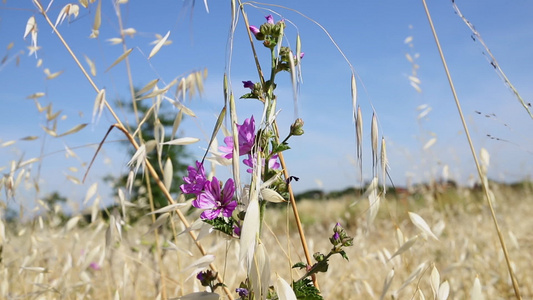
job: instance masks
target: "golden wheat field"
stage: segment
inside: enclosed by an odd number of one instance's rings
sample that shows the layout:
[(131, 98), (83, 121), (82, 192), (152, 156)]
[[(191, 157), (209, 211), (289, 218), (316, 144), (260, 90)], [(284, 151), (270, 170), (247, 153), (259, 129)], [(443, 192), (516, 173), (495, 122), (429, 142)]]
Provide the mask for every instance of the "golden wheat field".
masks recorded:
[(531, 122), (533, 27), (533, 2), (471, 1), (406, 1), (303, 1), (286, 6), (288, 1), (194, 0), (131, 1), (127, 0), (2, 0), (0, 8), (0, 300), (154, 299), (159, 300), (246, 300), (399, 299), (468, 300), (533, 299), (533, 203)]
[[(416, 195), (390, 196), (383, 205), (374, 224), (367, 226), (365, 219), (365, 205), (354, 196), (323, 200), (305, 200), (298, 203), (310, 249), (325, 252), (331, 247), (328, 240), (334, 222), (342, 222), (354, 239), (354, 246), (347, 249), (348, 262), (337, 256), (332, 261), (329, 272), (317, 275), (319, 286), (325, 299), (380, 299), (386, 279), (391, 276), (390, 287), (382, 299), (425, 299), (433, 298), (432, 283), (437, 269), (439, 285), (449, 284), (449, 299), (470, 299), (474, 283), (478, 279), (484, 299), (508, 299), (514, 297), (500, 247), (486, 206), (478, 192), (466, 189), (454, 189), (439, 193), (424, 192)], [(186, 235), (181, 235), (170, 245), (167, 241), (172, 239), (172, 233), (167, 225), (160, 229), (158, 250), (153, 235), (148, 233), (149, 216), (133, 227), (123, 227), (120, 241), (115, 234), (115, 242), (106, 247), (106, 232), (111, 224), (100, 217), (90, 224), (76, 216), (63, 222), (53, 213), (24, 224), (7, 224), (2, 255), (0, 291), (4, 299), (154, 299), (162, 297), (163, 291), (169, 299), (202, 289), (195, 277), (197, 271), (193, 265), (199, 252)], [(532, 218), (532, 185), (513, 187), (494, 184), (495, 204), (514, 270), (524, 299), (533, 298)], [(303, 273), (289, 269), (292, 263), (304, 260), (292, 217), (287, 215), (287, 209), (269, 209), (262, 242), (267, 247), (273, 281), (275, 275), (297, 279)], [(214, 261), (227, 284), (234, 287), (246, 273), (236, 256), (237, 240), (214, 234), (201, 240), (208, 254), (217, 257)], [(416, 210), (430, 225), (438, 240), (426, 237), (410, 222), (406, 212)], [(400, 246), (415, 236), (419, 237), (408, 250), (390, 259)], [(161, 252), (161, 262), (157, 259), (156, 251)]]

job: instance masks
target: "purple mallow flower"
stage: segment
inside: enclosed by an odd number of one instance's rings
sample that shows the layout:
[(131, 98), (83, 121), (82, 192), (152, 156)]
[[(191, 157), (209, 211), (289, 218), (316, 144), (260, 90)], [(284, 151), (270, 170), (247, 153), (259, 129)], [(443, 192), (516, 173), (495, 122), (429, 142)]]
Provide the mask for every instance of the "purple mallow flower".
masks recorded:
[(200, 216), (203, 219), (207, 219), (212, 220), (218, 217), (221, 212), (224, 217), (230, 217), (237, 206), (237, 201), (232, 200), (235, 190), (235, 186), (232, 179), (228, 179), (225, 184), (223, 189), (221, 191), (221, 184), (215, 176), (211, 182), (207, 181), (204, 192), (199, 195), (192, 203), (193, 206), (200, 209), (205, 209)]
[(180, 186), (181, 192), (188, 194), (194, 194), (198, 196), (203, 190), (205, 185), (209, 181), (207, 181), (204, 169), (202, 163), (196, 161), (196, 168), (191, 166), (187, 167), (188, 172), (188, 176), (183, 178), (185, 183)]
[(89, 266), (91, 269), (96, 270), (96, 271), (101, 269), (101, 267), (98, 263), (94, 262), (91, 262)]
[(256, 27), (256, 26), (250, 25), (252, 26), (249, 26), (250, 31), (254, 34), (254, 36), (258, 34), (260, 32), (259, 28)]
[(233, 227), (233, 231), (235, 235), (240, 237), (241, 231), (241, 227), (238, 226), (240, 225), (235, 224)]
[(333, 236), (333, 240), (335, 241), (339, 241), (340, 240), (340, 236), (338, 232), (335, 232)]
[(199, 281), (204, 281), (206, 278), (205, 273), (203, 272), (199, 272), (196, 277)]
[[(273, 154), (270, 158), (268, 162), (268, 168), (271, 169), (279, 169), (280, 165), (278, 161), (278, 154)], [(253, 172), (253, 167), (256, 160), (256, 157), (252, 158), (252, 154), (248, 154), (248, 158), (243, 160), (243, 163), (251, 169), (247, 169), (248, 174)], [(262, 161), (263, 167), (264, 165), (264, 158)]]
[[(245, 155), (250, 153), (255, 141), (255, 124), (253, 116), (249, 119), (246, 119), (242, 125), (237, 125), (238, 132), (239, 156)], [(227, 154), (222, 157), (229, 159), (233, 158), (233, 146), (234, 142), (233, 140), (233, 136), (227, 136), (224, 140), (226, 146), (220, 146), (219, 150)]]
[(251, 81), (242, 81), (244, 88), (249, 88), (253, 90), (254, 88), (254, 83)]
[(265, 16), (265, 17), (267, 21), (267, 23), (272, 24), (274, 24), (273, 16), (272, 15), (269, 15)]
[(247, 289), (243, 288), (237, 288), (236, 291), (239, 295), (241, 297), (247, 297), (249, 293), (249, 291)]
[(269, 169), (279, 169), (280, 167), (280, 163), (278, 161), (278, 154), (273, 154), (275, 155), (272, 155), (268, 162)]

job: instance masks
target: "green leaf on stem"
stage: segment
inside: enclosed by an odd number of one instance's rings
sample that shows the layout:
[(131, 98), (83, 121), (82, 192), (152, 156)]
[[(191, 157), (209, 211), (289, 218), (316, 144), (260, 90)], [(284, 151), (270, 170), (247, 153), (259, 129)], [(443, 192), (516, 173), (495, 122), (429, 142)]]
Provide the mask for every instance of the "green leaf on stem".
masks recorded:
[(299, 262), (297, 263), (292, 266), (293, 270), (295, 268), (303, 269), (306, 268), (307, 265), (306, 264), (302, 262)]
[(293, 289), (297, 298), (297, 299), (310, 300), (322, 300), (324, 299), (320, 294), (320, 292), (313, 284), (310, 278), (304, 278), (304, 279), (293, 282)]
[(248, 93), (243, 95), (239, 98), (242, 99), (258, 99), (258, 98), (255, 94), (251, 93)]
[(235, 221), (231, 218), (218, 217), (212, 220), (205, 219), (204, 222), (213, 226), (214, 229), (222, 232), (228, 235), (232, 236), (233, 234), (233, 228)]
[(290, 147), (287, 143), (284, 142), (280, 144), (276, 144), (273, 140), (272, 145), (272, 152), (273, 154), (282, 152), (291, 148)]

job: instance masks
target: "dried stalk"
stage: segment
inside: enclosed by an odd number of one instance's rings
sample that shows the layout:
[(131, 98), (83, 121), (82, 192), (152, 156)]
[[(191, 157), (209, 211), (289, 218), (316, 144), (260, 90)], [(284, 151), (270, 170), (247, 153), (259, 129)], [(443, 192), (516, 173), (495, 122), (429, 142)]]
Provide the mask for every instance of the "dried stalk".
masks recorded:
[(457, 108), (470, 148), (478, 173), (491, 214), (492, 218), (506, 262), (514, 290), (517, 299), (522, 299), (516, 277), (513, 272), (508, 251), (496, 217), (495, 211), (493, 207), (486, 180), (483, 179), (484, 176), (479, 162), (477, 156), (462, 110), (446, 61), (434, 26), (425, 0), (422, 0), (429, 23), (442, 61)]

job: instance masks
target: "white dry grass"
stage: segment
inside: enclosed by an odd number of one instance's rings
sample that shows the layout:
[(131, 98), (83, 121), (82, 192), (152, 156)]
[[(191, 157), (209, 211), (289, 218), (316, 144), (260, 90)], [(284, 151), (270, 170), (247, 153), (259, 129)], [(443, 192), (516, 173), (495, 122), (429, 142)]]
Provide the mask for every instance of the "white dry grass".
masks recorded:
[[(462, 191), (457, 199), (437, 198), (434, 203), (440, 203), (439, 209), (410, 197), (397, 200), (391, 196), (386, 199), (371, 229), (365, 227), (365, 202), (352, 207), (353, 197), (320, 201), (304, 201), (299, 205), (311, 252), (328, 252), (331, 246), (328, 240), (334, 223), (340, 221), (354, 237), (354, 246), (346, 249), (350, 261), (346, 262), (339, 257), (332, 258), (329, 273), (319, 274), (318, 279), (324, 299), (377, 299), (382, 293), (386, 278), (390, 280), (385, 300), (394, 295), (396, 299), (433, 298), (435, 292), (442, 299), (448, 291), (448, 299), (475, 299), (470, 297), (480, 293), (487, 299), (508, 299), (513, 293), (501, 251), (485, 204), (472, 191)], [(161, 238), (164, 272), (160, 272), (154, 252), (154, 234), (147, 234), (149, 217), (132, 228), (124, 227), (121, 241), (106, 248), (105, 236), (108, 223), (100, 219), (87, 226), (72, 225), (73, 221), (62, 223), (53, 215), (40, 222), (36, 221), (25, 224), (7, 224), (0, 273), (0, 291), (3, 299), (111, 299), (117, 294), (122, 299), (155, 299), (164, 279), (168, 297), (176, 297), (186, 293), (204, 291), (194, 276), (212, 260), (200, 261), (215, 255), (214, 261), (228, 286), (235, 287), (245, 276), (245, 270), (238, 263), (239, 246), (237, 240), (228, 240), (219, 234), (210, 235), (201, 240), (209, 255), (202, 257), (186, 235), (180, 235), (176, 244), (164, 243), (165, 236), (170, 239), (171, 232), (164, 229)], [(495, 187), (502, 226), (509, 233), (505, 236), (510, 242), (509, 250), (524, 299), (533, 298), (533, 258), (530, 250), (533, 246), (530, 230), (533, 225), (532, 195), (505, 187)], [(270, 262), (270, 285), (276, 285), (276, 273), (285, 280), (297, 279), (302, 275), (297, 271), (290, 271), (290, 265), (305, 260), (292, 219), (292, 215), (281, 209), (270, 210), (262, 241), (268, 248), (264, 251)], [(420, 237), (399, 255), (392, 257), (402, 245), (421, 233), (408, 216), (410, 210), (415, 210), (426, 222), (438, 239)]]

